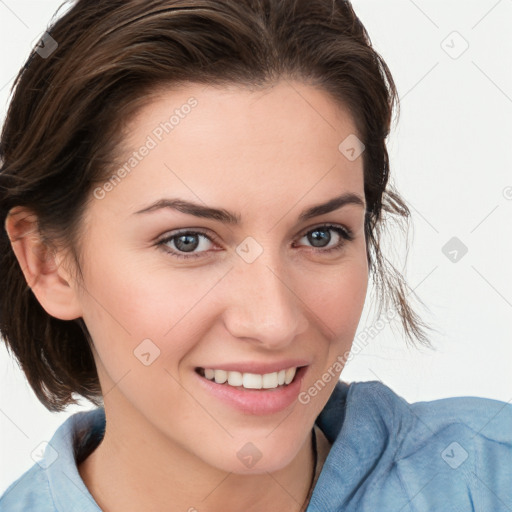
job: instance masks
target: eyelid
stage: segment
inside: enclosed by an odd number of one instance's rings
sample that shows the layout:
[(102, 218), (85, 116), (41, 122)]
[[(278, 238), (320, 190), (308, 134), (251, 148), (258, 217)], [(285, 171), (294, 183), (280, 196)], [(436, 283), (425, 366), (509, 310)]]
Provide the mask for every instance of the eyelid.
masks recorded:
[(212, 241), (217, 241), (218, 237), (207, 229), (203, 228), (196, 228), (192, 227), (190, 228), (184, 228), (172, 230), (166, 232), (162, 235), (156, 238), (156, 243), (169, 240), (179, 236), (185, 234), (191, 233), (204, 235), (204, 236)]
[(341, 224), (335, 223), (325, 222), (323, 223), (318, 223), (314, 224), (309, 227), (303, 229), (298, 236), (302, 237), (308, 233), (317, 229), (322, 228), (342, 229), (348, 236), (353, 234), (352, 230), (345, 226)]

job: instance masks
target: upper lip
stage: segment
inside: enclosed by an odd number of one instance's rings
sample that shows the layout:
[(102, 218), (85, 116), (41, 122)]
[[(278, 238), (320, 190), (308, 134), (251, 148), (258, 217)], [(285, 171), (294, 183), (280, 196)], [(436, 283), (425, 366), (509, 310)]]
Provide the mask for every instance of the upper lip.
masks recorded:
[(309, 365), (309, 362), (303, 359), (290, 359), (268, 363), (261, 363), (253, 361), (251, 362), (235, 362), (229, 363), (209, 364), (205, 366), (201, 366), (200, 368), (209, 369), (231, 371), (237, 371), (241, 373), (265, 374), (277, 372), (281, 370), (285, 370), (289, 368), (305, 366)]

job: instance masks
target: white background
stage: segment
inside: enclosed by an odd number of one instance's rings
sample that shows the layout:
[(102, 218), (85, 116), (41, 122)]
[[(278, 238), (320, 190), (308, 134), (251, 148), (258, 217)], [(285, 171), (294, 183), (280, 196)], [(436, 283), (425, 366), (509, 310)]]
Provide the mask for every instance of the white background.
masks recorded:
[[(407, 347), (401, 331), (375, 328), (375, 320), (363, 313), (359, 330), (358, 353), (347, 365), (342, 375), (345, 380), (381, 380), (409, 401), (428, 400), (451, 396), (475, 395), (507, 401), (512, 400), (511, 362), (512, 358), (512, 273), (510, 263), (512, 259), (512, 38), (509, 31), (512, 20), (512, 0), (353, 0), (354, 9), (365, 25), (375, 47), (391, 68), (401, 99), (401, 114), (389, 140), (393, 181), (412, 209), (412, 223), (407, 271), (408, 282), (430, 309), (419, 311), (436, 330), (431, 338), (436, 351)], [(72, 413), (93, 407), (87, 403), (58, 414), (50, 413), (38, 402), (22, 374), (0, 343), (0, 493), (34, 462), (30, 455), (40, 442), (49, 440), (58, 426)], [(0, 119), (4, 118), (13, 79), (28, 56), (32, 43), (43, 31), (60, 2), (52, 0), (42, 1), (0, 0)], [(453, 236), (467, 245), (468, 252), (456, 262), (449, 261), (441, 249)], [(368, 342), (362, 343), (360, 334), (373, 326)], [(459, 56), (467, 43), (468, 49)]]

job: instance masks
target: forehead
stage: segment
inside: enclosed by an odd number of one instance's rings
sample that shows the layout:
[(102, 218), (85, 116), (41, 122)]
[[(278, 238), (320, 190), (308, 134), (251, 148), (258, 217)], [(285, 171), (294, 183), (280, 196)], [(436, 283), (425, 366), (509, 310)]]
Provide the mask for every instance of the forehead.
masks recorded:
[(275, 203), (276, 198), (291, 204), (308, 194), (313, 202), (316, 195), (322, 199), (339, 193), (362, 190), (362, 158), (347, 159), (340, 149), (340, 143), (357, 133), (353, 120), (346, 109), (322, 90), (297, 82), (282, 81), (272, 86), (257, 90), (235, 85), (216, 87), (193, 84), (177, 89), (159, 91), (128, 123), (124, 145), (126, 150), (118, 162), (119, 168), (124, 167), (123, 179), (107, 199), (123, 198), (130, 203), (153, 200), (167, 192), (193, 200), (240, 199), (248, 207), (253, 204)]
[(212, 86), (192, 83), (186, 86), (170, 89), (160, 88), (151, 94), (145, 105), (131, 121), (127, 131), (127, 142), (134, 142), (142, 136), (154, 132), (154, 136), (159, 139), (169, 134), (176, 142), (184, 142), (179, 139), (180, 133), (189, 135), (193, 133), (196, 137), (217, 135), (219, 140), (243, 141), (245, 145), (267, 144), (271, 142), (278, 143), (280, 138), (273, 135), (290, 138), (294, 136), (300, 136), (303, 143), (315, 138), (313, 130), (324, 135), (329, 132), (336, 140), (345, 134), (358, 134), (352, 118), (347, 108), (322, 89), (300, 82), (283, 79), (275, 84), (257, 88), (250, 88), (235, 84)]

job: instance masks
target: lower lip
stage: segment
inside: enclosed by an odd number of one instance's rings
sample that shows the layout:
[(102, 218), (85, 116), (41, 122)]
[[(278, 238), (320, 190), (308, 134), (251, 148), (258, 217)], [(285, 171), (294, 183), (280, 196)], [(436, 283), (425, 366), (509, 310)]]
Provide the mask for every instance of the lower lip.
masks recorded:
[(214, 381), (209, 380), (194, 371), (195, 376), (199, 379), (200, 385), (204, 387), (208, 393), (246, 414), (261, 415), (273, 414), (284, 410), (296, 401), (300, 391), (302, 381), (304, 377), (308, 367), (306, 366), (298, 369), (293, 381), (289, 385), (271, 389), (246, 389), (242, 387), (235, 387), (225, 384), (219, 384)]

